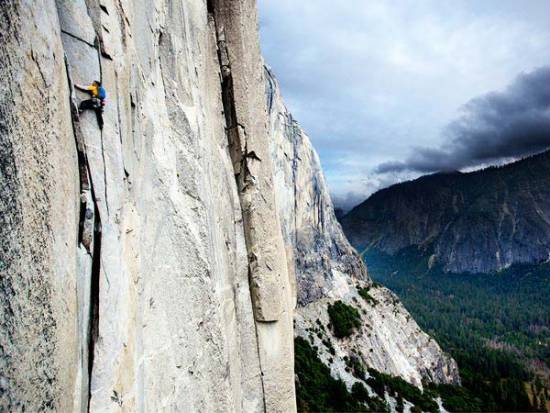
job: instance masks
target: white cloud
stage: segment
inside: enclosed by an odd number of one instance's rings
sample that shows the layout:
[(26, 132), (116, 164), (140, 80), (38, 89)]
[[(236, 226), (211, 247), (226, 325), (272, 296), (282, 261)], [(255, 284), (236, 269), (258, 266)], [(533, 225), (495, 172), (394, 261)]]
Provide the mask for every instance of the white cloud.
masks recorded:
[(545, 0), (531, 0), (524, 2), (509, 0), (460, 1), (444, 2), (437, 0), (349, 0), (342, 2), (323, 0), (259, 0), (262, 46), (266, 59), (279, 79), (289, 107), (311, 137), (326, 168), (328, 182), (335, 196), (342, 198), (349, 192), (367, 194), (376, 188), (376, 184), (364, 186), (364, 181), (380, 162), (403, 160), (414, 146), (439, 146), (443, 141), (442, 129), (457, 113), (459, 107), (474, 96), (504, 88), (520, 71), (525, 71), (550, 63), (550, 3)]

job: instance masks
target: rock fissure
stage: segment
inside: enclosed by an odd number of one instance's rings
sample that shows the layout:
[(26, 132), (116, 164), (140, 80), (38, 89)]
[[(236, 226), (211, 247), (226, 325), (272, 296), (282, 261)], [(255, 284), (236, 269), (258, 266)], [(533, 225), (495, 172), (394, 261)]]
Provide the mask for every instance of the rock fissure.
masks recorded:
[(70, 91), (70, 101), (72, 128), (77, 156), (78, 169), (79, 175), (79, 191), (80, 197), (79, 226), (78, 243), (83, 245), (90, 255), (92, 253), (91, 249), (92, 239), (87, 223), (92, 218), (91, 214), (87, 214), (87, 192), (92, 191), (88, 170), (89, 167), (87, 159), (81, 131), (79, 125), (78, 110), (73, 91), (73, 83), (67, 58), (68, 57), (64, 56), (65, 65), (68, 84), (68, 88)]
[[(267, 412), (266, 399), (266, 392), (264, 380), (264, 375), (262, 367), (262, 362), (260, 357), (259, 361), (260, 369), (260, 381), (262, 394), (263, 412), (265, 413)], [(256, 324), (254, 324), (254, 332), (256, 340), (255, 339), (256, 345), (256, 351), (259, 356), (261, 354), (260, 343), (260, 338), (258, 332), (258, 328)], [(250, 271), (249, 273), (249, 282), (250, 280)]]
[(90, 410), (90, 403), (92, 395), (91, 387), (92, 383), (92, 372), (93, 374), (95, 348), (99, 333), (99, 306), (100, 302), (99, 298), (100, 288), (101, 260), (101, 224), (97, 203), (94, 202), (95, 210), (94, 239), (94, 243), (92, 259), (91, 282), (90, 297), (90, 305), (88, 343), (88, 410)]
[(91, 397), (91, 387), (95, 345), (98, 337), (99, 309), (99, 291), (101, 267), (101, 221), (92, 181), (90, 180), (91, 173), (82, 133), (80, 126), (79, 112), (74, 94), (73, 83), (67, 58), (65, 55), (65, 63), (68, 86), (70, 93), (70, 102), (72, 126), (78, 163), (80, 203), (78, 242), (84, 246), (91, 258), (91, 279), (89, 303), (87, 342), (87, 366), (88, 396), (87, 401), (88, 411)]
[(68, 31), (61, 29), (60, 32), (64, 34), (82, 42), (93, 48), (96, 48), (96, 45), (87, 41), (76, 35)]
[[(245, 128), (237, 120), (234, 98), (233, 85), (229, 55), (226, 47), (224, 32), (217, 27), (214, 11), (214, 6), (212, 0), (207, 1), (209, 16), (213, 22), (217, 44), (218, 59), (220, 68), (222, 101), (226, 124), (225, 128), (237, 185), (240, 189), (241, 194), (246, 191), (246, 178), (249, 173), (246, 160), (247, 156), (240, 152), (241, 145), (239, 133), (240, 128), (245, 132)], [(248, 279), (251, 297), (254, 301), (254, 283), (251, 267), (255, 265), (256, 257), (252, 251), (247, 255), (248, 265)], [(261, 357), (259, 357), (260, 379), (262, 393), (263, 411), (267, 412), (266, 399), (266, 392), (264, 380), (264, 376)], [(256, 339), (256, 352), (260, 356), (261, 352), (260, 345), (260, 340), (257, 323), (254, 323), (254, 332)], [(242, 200), (239, 196), (241, 209), (243, 210)], [(243, 153), (248, 155), (245, 148)], [(257, 157), (252, 151), (253, 157)]]

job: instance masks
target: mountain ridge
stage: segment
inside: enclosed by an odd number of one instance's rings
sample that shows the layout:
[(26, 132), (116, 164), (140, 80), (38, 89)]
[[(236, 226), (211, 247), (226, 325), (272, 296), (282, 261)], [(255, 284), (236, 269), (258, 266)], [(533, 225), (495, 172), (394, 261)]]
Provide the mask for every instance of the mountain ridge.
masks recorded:
[(502, 270), (515, 263), (529, 263), (542, 262), (548, 258), (550, 253), (550, 191), (548, 187), (550, 172), (550, 150), (509, 164), (466, 173), (456, 172), (442, 172), (424, 176), (380, 190), (355, 207), (342, 218), (342, 226), (351, 243), (360, 250), (377, 249), (385, 253), (394, 254), (406, 247), (415, 246), (432, 257), (432, 263), (440, 262), (448, 272), (489, 272)]

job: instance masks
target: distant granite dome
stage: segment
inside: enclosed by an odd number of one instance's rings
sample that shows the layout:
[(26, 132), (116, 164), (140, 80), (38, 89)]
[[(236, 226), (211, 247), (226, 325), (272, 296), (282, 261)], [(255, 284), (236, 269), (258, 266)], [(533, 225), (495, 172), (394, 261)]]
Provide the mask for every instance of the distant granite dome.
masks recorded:
[(342, 220), (343, 229), (353, 245), (360, 250), (374, 249), (390, 254), (394, 254), (407, 247), (415, 246), (433, 257), (431, 262), (439, 262), (447, 272), (476, 272), (487, 273), (500, 270), (516, 263), (535, 263), (547, 260), (550, 256), (550, 151), (500, 167), (493, 167), (469, 173), (438, 173), (389, 187), (374, 194), (347, 214)]

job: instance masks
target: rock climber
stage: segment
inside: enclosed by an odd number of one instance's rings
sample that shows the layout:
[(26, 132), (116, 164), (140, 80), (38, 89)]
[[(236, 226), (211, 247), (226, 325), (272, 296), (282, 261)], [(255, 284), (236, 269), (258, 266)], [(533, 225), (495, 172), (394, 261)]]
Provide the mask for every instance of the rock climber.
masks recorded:
[(94, 110), (96, 114), (98, 125), (100, 129), (103, 129), (103, 113), (105, 105), (106, 92), (102, 85), (100, 81), (95, 80), (92, 84), (88, 86), (83, 86), (75, 83), (75, 87), (80, 90), (89, 94), (90, 94), (91, 98), (83, 101), (79, 104), (79, 113), (85, 110)]

